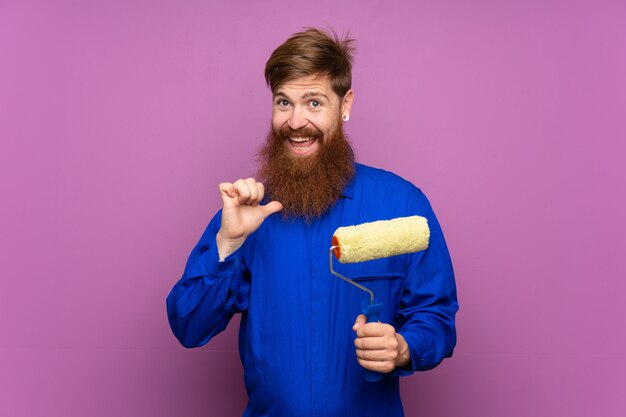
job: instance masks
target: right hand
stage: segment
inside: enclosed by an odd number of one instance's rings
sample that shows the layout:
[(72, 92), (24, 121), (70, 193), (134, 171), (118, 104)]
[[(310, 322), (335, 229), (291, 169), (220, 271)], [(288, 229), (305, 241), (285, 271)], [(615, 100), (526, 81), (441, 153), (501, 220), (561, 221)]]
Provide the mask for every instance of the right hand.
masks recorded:
[(219, 183), (219, 188), (222, 201), (222, 210), (221, 227), (216, 237), (219, 255), (221, 261), (240, 247), (248, 236), (256, 230), (268, 216), (281, 210), (284, 206), (279, 202), (273, 201), (263, 206), (259, 204), (264, 198), (264, 185), (252, 178), (238, 180), (233, 183)]

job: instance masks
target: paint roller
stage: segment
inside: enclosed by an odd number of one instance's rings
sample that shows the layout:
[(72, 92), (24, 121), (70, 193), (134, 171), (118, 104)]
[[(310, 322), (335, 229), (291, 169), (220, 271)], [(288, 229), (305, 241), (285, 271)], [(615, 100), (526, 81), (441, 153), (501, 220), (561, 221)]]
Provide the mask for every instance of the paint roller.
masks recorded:
[[(367, 322), (377, 322), (384, 306), (376, 300), (373, 292), (364, 286), (336, 272), (333, 268), (333, 254), (340, 263), (354, 263), (421, 251), (428, 248), (430, 233), (426, 218), (421, 216), (410, 216), (386, 220), (376, 221), (348, 227), (339, 227), (333, 234), (329, 256), (330, 272), (334, 275), (368, 293), (370, 298), (362, 302), (362, 313), (367, 316)], [(365, 379), (374, 382), (381, 379), (381, 373), (365, 369)]]

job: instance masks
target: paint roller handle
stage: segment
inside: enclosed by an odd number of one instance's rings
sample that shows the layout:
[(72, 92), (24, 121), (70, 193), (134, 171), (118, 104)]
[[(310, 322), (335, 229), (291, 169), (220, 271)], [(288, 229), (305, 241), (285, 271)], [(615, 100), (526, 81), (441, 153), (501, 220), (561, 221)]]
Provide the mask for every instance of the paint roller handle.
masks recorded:
[[(374, 302), (375, 303), (371, 304), (369, 299), (367, 300), (363, 300), (362, 305), (362, 312), (367, 318), (367, 323), (374, 322), (378, 322), (382, 311), (383, 304)], [(365, 369), (365, 379), (370, 382), (375, 382), (380, 380), (383, 375), (379, 372)]]

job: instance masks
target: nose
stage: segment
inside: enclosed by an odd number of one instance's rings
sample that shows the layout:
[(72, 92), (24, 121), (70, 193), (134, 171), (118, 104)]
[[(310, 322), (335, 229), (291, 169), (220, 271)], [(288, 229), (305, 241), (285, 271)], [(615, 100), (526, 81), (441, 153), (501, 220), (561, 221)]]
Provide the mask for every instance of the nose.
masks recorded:
[(307, 125), (308, 121), (303, 113), (303, 110), (297, 106), (295, 106), (292, 113), (288, 121), (288, 125), (292, 130), (296, 130), (301, 128)]

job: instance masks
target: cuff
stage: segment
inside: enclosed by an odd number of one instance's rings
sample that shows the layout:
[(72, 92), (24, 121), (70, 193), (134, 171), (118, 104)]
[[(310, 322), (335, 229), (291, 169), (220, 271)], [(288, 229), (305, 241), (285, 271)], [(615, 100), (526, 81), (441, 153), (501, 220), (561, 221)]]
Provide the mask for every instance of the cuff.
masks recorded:
[(206, 257), (206, 268), (209, 273), (214, 276), (224, 278), (231, 277), (235, 271), (239, 270), (241, 263), (241, 247), (226, 257), (223, 261), (219, 262), (219, 255), (215, 238), (214, 237), (213, 245), (210, 247)]
[(410, 355), (410, 362), (408, 366), (404, 368), (395, 368), (392, 375), (403, 376), (408, 376), (412, 374), (417, 370), (421, 368), (423, 363), (427, 362), (428, 357), (424, 345), (424, 341), (421, 333), (408, 331), (405, 332), (399, 331), (405, 340), (408, 346)]
[(206, 262), (206, 268), (210, 275), (218, 279), (227, 279), (228, 290), (224, 297), (226, 301), (224, 307), (225, 311), (231, 312), (242, 311), (246, 309), (248, 304), (248, 295), (249, 283), (247, 283), (243, 276), (242, 252), (241, 247), (226, 257), (223, 261), (219, 262), (219, 254), (217, 248), (217, 244), (215, 240), (207, 255)]

